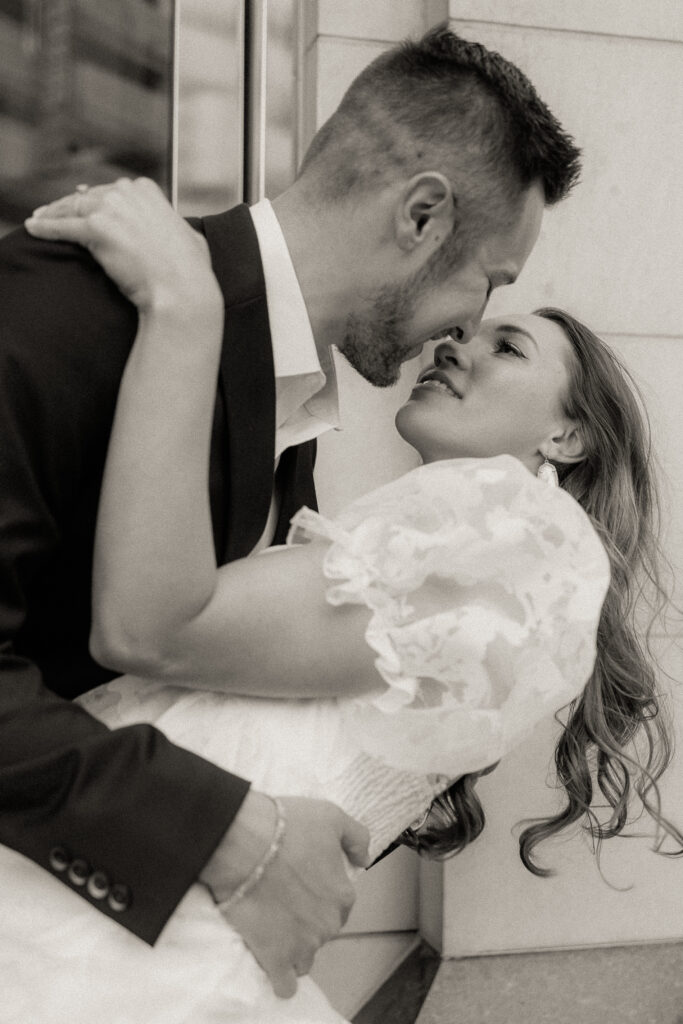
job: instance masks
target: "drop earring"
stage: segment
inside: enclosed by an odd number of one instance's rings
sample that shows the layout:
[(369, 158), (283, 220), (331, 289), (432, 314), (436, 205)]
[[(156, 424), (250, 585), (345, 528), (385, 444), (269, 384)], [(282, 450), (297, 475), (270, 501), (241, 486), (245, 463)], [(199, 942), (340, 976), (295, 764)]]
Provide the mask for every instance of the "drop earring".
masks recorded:
[(544, 461), (539, 467), (537, 473), (537, 477), (546, 484), (553, 487), (559, 487), (559, 480), (557, 471), (554, 465), (544, 455)]

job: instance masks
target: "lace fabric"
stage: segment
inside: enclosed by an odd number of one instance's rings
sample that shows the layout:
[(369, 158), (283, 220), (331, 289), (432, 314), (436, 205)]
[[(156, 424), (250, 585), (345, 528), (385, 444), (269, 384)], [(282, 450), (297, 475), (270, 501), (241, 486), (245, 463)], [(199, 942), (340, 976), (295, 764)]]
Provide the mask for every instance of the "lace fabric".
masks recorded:
[(333, 521), (304, 507), (293, 519), (289, 543), (317, 537), (330, 541), (324, 560), (324, 574), (330, 582), (326, 596), (330, 604), (364, 603), (373, 613), (364, 638), (377, 655), (375, 665), (386, 686), (347, 703), (346, 718), (358, 744), (391, 766), (421, 773), (438, 773), (453, 778), (495, 762), (541, 720), (578, 696), (592, 672), (600, 611), (609, 583), (609, 560), (586, 514), (567, 492), (547, 487), (510, 455), (488, 459), (449, 460), (423, 466), (355, 502)]

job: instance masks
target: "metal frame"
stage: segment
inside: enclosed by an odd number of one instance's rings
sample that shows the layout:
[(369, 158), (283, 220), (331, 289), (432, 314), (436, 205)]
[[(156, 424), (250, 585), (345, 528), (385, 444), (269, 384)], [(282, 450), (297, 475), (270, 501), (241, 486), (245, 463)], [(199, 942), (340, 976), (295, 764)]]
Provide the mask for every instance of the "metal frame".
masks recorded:
[(246, 20), (245, 31), (245, 93), (244, 116), (245, 125), (244, 140), (244, 200), (251, 205), (265, 196), (266, 105), (267, 85), (268, 0), (246, 0), (245, 9)]

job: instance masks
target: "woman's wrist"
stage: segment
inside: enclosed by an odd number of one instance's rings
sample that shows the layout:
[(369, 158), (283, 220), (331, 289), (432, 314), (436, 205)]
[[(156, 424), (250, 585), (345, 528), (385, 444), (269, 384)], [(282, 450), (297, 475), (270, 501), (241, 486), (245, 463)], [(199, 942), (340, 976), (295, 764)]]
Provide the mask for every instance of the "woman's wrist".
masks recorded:
[(168, 289), (158, 289), (151, 293), (147, 301), (138, 305), (139, 327), (135, 346), (140, 350), (152, 353), (161, 348), (167, 356), (180, 350), (184, 353), (183, 360), (191, 360), (187, 369), (195, 375), (200, 349), (216, 358), (222, 341), (224, 314), (224, 302), (217, 284), (215, 289), (180, 290), (173, 293)]
[(150, 286), (135, 299), (140, 317), (173, 322), (177, 320), (181, 322), (193, 318), (209, 319), (213, 318), (222, 320), (224, 309), (224, 300), (217, 282), (213, 275), (193, 279), (184, 279), (182, 283), (160, 282)]

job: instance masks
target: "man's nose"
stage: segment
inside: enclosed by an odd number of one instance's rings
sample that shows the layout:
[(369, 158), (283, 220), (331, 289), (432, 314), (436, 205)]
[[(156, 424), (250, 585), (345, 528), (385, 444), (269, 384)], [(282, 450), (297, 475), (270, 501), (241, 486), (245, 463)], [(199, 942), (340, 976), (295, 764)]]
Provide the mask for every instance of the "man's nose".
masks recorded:
[(455, 335), (454, 339), (460, 345), (465, 345), (469, 343), (476, 334), (479, 328), (485, 308), (485, 304), (478, 312), (465, 321), (459, 321), (459, 332), (454, 332)]
[(478, 310), (470, 311), (470, 315), (467, 319), (459, 320), (458, 323), (462, 333), (457, 339), (460, 344), (468, 344), (475, 336), (478, 332), (489, 300), (491, 288), (485, 295), (481, 294), (481, 304)]

